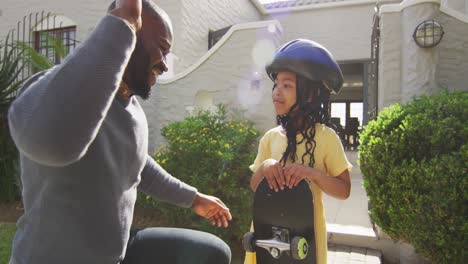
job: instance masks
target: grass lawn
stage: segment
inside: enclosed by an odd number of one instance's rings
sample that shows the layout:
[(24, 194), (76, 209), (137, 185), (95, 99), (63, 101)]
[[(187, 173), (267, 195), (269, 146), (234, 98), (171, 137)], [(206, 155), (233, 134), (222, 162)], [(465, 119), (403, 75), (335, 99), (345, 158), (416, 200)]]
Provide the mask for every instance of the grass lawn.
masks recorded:
[(0, 223), (0, 264), (4, 264), (8, 263), (10, 257), (12, 240), (16, 231), (16, 227), (15, 224), (12, 224)]

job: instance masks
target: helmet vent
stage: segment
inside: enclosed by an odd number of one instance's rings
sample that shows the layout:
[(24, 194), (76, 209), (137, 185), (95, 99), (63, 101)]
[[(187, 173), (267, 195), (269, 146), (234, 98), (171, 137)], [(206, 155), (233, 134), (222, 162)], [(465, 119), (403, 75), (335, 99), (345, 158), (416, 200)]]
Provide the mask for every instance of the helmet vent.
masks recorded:
[(279, 51), (281, 52), (283, 51), (293, 44), (299, 41), (299, 39), (297, 39), (292, 41), (291, 41), (282, 47)]

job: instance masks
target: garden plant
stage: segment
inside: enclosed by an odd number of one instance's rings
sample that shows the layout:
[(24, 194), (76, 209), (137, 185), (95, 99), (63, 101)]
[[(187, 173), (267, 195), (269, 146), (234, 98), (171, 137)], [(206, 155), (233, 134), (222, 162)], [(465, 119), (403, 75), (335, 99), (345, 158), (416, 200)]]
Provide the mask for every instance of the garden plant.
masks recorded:
[(424, 96), (405, 105), (396, 104), (381, 111), (377, 119), (369, 123), (360, 135), (359, 160), (364, 179), (364, 185), (369, 198), (371, 217), (379, 227), (392, 238), (412, 244), (419, 253), (434, 263), (468, 263), (467, 253), (468, 237), (468, 152), (468, 92), (445, 92), (436, 95)]
[(22, 51), (18, 47), (7, 44), (8, 42), (8, 36), (5, 41), (0, 43), (0, 50), (2, 53), (0, 57), (0, 201), (11, 201), (19, 199), (18, 176), (18, 153), (9, 133), (7, 115), (9, 107), (14, 99), (16, 94), (22, 83), (22, 80), (17, 80), (23, 69), (23, 64), (21, 64), (22, 56)]
[(162, 133), (168, 144), (154, 154), (155, 160), (172, 175), (191, 185), (196, 187), (202, 192), (216, 196), (226, 203), (234, 217), (227, 229), (212, 227), (209, 222), (199, 217), (189, 210), (154, 201), (151, 198), (141, 195), (137, 205), (156, 208), (165, 217), (166, 223), (174, 226), (198, 229), (215, 234), (228, 241), (235, 240), (239, 241), (244, 233), (249, 230), (251, 218), (251, 210), (252, 192), (249, 187), (251, 173), (249, 166), (255, 158), (257, 138), (259, 133), (250, 121), (228, 114), (225, 106), (219, 105), (216, 112), (202, 111), (195, 115), (187, 117), (183, 121), (172, 123), (162, 129)]

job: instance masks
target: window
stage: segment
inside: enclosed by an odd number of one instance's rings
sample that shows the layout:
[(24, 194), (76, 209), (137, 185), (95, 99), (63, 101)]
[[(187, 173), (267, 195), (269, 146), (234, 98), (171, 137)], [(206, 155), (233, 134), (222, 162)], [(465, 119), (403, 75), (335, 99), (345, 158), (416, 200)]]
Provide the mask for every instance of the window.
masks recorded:
[(343, 127), (345, 126), (346, 118), (346, 103), (331, 103), (331, 117), (336, 119), (333, 119), (337, 122), (334, 124), (338, 124), (338, 123)]
[(353, 102), (351, 103), (350, 104), (350, 118), (357, 118), (357, 119), (359, 123), (359, 127), (362, 127), (363, 123), (363, 103), (361, 102)]
[(37, 31), (34, 32), (35, 40), (35, 49), (41, 54), (46, 57), (55, 64), (60, 64), (63, 58), (74, 50), (76, 46), (76, 26), (72, 26), (70, 27), (60, 28)]
[(209, 32), (208, 39), (209, 37), (208, 49), (211, 49), (224, 35), (231, 27), (232, 26), (229, 26), (219, 30), (213, 31), (210, 30)]
[(358, 102), (347, 101), (343, 102), (331, 102), (331, 120), (337, 127), (340, 136), (343, 142), (345, 149), (351, 150), (356, 150), (358, 145), (358, 134), (362, 128), (363, 122), (363, 102)]

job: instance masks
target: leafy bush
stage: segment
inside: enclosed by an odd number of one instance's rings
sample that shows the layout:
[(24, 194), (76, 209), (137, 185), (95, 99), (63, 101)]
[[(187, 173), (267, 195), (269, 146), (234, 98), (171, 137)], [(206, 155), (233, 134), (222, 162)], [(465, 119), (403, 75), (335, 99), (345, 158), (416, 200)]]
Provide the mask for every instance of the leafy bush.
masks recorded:
[(375, 121), (370, 122), (360, 135), (360, 166), (364, 176), (364, 185), (370, 201), (370, 213), (373, 220), (392, 238), (405, 241), (413, 245), (417, 251), (435, 263), (468, 263), (466, 248), (468, 244), (468, 177), (468, 92), (443, 93), (438, 95), (422, 97), (406, 105), (397, 104), (383, 110)]
[(167, 222), (175, 226), (198, 229), (210, 232), (228, 240), (239, 240), (249, 228), (251, 217), (251, 209), (252, 193), (249, 187), (251, 173), (248, 167), (254, 160), (256, 153), (256, 139), (259, 134), (251, 122), (244, 119), (228, 117), (224, 106), (219, 105), (217, 112), (211, 113), (207, 111), (201, 112), (194, 116), (187, 117), (183, 121), (170, 124), (162, 129), (162, 134), (168, 142), (167, 146), (159, 150), (154, 157), (156, 161), (174, 176), (195, 187), (201, 192), (216, 196), (222, 200), (230, 208), (233, 218), (228, 229), (212, 227), (208, 221), (196, 215), (190, 210), (152, 201), (149, 197), (145, 199), (139, 198), (140, 205), (153, 206), (167, 218)]
[[(17, 91), (23, 82), (16, 80), (24, 67), (20, 64), (22, 52), (15, 47), (0, 42), (0, 49), (2, 52), (2, 56), (0, 56), (0, 200), (7, 201), (18, 200), (19, 194), (17, 183), (20, 183), (15, 179), (18, 179), (18, 154), (15, 146), (10, 136), (9, 131), (7, 117), (8, 109), (15, 97)], [(8, 43), (8, 36), (5, 42)]]
[[(20, 200), (20, 187), (18, 153), (9, 133), (8, 122), (7, 118), (8, 110), (22, 84), (30, 76), (26, 76), (24, 79), (20, 80), (19, 76), (30, 71), (22, 71), (31, 67), (37, 71), (42, 71), (50, 68), (55, 64), (46, 57), (38, 52), (32, 47), (23, 42), (18, 42), (15, 44), (8, 44), (9, 35), (7, 35), (6, 40), (0, 43), (0, 51), (2, 51), (2, 55), (0, 55), (0, 200), (5, 201)], [(61, 58), (65, 57), (67, 51), (60, 39), (46, 36), (47, 43)]]
[(12, 242), (15, 234), (16, 232), (16, 228), (15, 224), (10, 224), (0, 223), (0, 263), (8, 263), (11, 253)]

